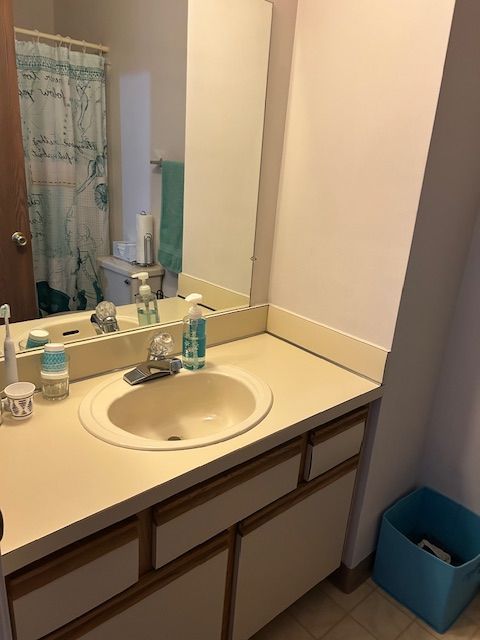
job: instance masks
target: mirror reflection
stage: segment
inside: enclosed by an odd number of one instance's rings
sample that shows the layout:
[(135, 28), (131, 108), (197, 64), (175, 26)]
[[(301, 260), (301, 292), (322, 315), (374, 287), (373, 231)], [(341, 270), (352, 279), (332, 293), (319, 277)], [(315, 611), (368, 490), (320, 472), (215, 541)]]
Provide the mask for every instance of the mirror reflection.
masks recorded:
[(193, 292), (202, 294), (207, 313), (249, 305), (249, 299), (261, 155), (272, 4), (263, 0), (140, 0), (13, 0), (16, 31), (17, 67), (38, 317), (12, 326), (12, 334), (19, 349), (43, 340), (65, 342), (158, 322), (165, 323), (183, 318), (188, 307), (184, 297)]

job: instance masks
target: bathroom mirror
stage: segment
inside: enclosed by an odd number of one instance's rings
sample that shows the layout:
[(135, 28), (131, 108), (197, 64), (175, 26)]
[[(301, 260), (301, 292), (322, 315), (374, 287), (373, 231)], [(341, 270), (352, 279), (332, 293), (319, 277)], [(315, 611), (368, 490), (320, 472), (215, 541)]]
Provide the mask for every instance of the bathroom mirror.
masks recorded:
[[(131, 277), (134, 272), (148, 270), (153, 291), (158, 294), (160, 324), (183, 318), (189, 305), (183, 299), (191, 292), (203, 293), (206, 313), (249, 305), (261, 156), (272, 6), (267, 0), (21, 0), (12, 0), (17, 43), (17, 61), (29, 203), (38, 296), (43, 317), (11, 326), (18, 348), (23, 348), (31, 328), (48, 329), (52, 341), (66, 342), (95, 336), (102, 331), (90, 319), (102, 297), (116, 304), (119, 330), (130, 330), (140, 326), (134, 299), (139, 283)], [(138, 258), (138, 246), (158, 263), (150, 267), (131, 266), (129, 260)], [(71, 238), (73, 209), (85, 205), (88, 211), (75, 224), (78, 237)], [(65, 292), (54, 283), (74, 271), (74, 290)], [(65, 185), (75, 192), (75, 206), (60, 207), (58, 203), (65, 197)], [(58, 70), (62, 74), (70, 74), (68, 96)], [(104, 63), (105, 99), (96, 89), (101, 83)], [(81, 180), (75, 173), (79, 157), (83, 163)], [(62, 34), (62, 41), (48, 37)]]

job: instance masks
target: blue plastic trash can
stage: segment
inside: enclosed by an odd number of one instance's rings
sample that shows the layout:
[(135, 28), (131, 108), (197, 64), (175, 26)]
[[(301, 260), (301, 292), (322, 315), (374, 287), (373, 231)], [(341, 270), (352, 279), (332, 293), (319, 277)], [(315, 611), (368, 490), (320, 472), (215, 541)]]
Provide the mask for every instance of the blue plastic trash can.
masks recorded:
[[(383, 515), (375, 561), (373, 579), (378, 585), (440, 633), (445, 632), (474, 597), (480, 586), (480, 517), (452, 500), (424, 486), (406, 496), (386, 511)], [(447, 563), (417, 546), (424, 537), (451, 554), (456, 566)]]

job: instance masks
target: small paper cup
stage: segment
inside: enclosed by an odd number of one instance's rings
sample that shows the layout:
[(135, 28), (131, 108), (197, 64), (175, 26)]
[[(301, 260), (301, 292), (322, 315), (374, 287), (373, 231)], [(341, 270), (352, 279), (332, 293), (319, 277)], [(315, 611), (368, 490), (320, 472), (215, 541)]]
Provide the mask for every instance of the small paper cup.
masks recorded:
[(33, 410), (33, 395), (35, 391), (35, 385), (29, 382), (19, 382), (8, 385), (4, 390), (7, 401), (7, 406), (13, 419), (22, 420), (29, 418), (32, 414)]

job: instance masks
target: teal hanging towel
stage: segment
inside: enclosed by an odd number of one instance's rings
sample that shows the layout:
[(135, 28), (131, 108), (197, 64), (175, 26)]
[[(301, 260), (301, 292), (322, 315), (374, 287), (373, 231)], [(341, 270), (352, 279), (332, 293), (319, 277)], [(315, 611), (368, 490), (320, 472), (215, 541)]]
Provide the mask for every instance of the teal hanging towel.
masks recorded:
[(179, 274), (182, 270), (183, 224), (184, 182), (184, 162), (162, 161), (162, 206), (160, 228), (160, 246), (158, 254), (159, 261), (166, 269)]

